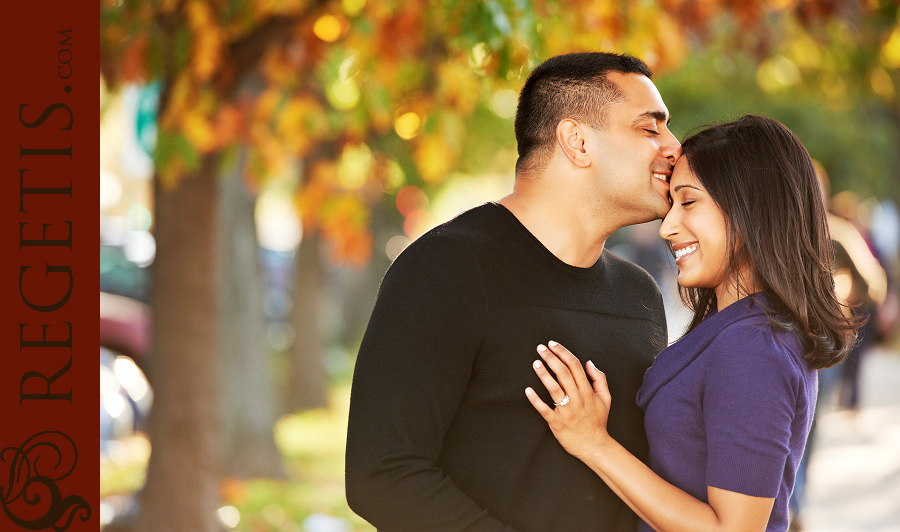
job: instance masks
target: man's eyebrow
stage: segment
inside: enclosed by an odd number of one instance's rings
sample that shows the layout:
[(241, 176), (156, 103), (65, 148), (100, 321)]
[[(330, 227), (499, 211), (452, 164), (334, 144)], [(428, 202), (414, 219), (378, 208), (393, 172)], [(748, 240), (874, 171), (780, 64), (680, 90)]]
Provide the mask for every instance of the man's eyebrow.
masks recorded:
[(659, 110), (655, 110), (651, 111), (647, 111), (637, 116), (633, 122), (634, 125), (641, 121), (650, 118), (654, 119), (656, 121), (663, 121), (668, 126), (671, 121), (671, 117), (666, 112)]

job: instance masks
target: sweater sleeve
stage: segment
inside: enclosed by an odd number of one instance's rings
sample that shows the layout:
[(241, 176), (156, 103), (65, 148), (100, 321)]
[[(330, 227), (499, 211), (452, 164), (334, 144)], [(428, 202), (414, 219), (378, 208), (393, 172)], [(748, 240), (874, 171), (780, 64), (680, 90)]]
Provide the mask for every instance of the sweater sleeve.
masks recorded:
[(437, 463), (446, 433), (466, 390), (486, 328), (485, 296), (481, 271), (473, 257), (453, 239), (426, 235), (404, 250), (386, 274), (358, 354), (352, 385), (345, 466), (346, 493), (350, 508), (379, 529), (390, 532), (462, 531), (473, 532), (512, 532), (511, 528), (495, 519), (457, 488)]
[(731, 327), (722, 332), (709, 346), (709, 363), (703, 389), (703, 414), (708, 445), (707, 468), (707, 485), (756, 497), (776, 497), (790, 450), (791, 429), (800, 390), (800, 376), (790, 351), (778, 341), (767, 325)]

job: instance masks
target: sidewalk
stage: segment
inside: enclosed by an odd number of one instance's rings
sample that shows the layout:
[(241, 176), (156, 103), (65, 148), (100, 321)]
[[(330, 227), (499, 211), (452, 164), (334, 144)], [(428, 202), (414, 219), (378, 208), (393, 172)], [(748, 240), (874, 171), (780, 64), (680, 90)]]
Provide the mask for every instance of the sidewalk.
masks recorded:
[(900, 532), (900, 353), (876, 350), (869, 353), (862, 361), (861, 376), (861, 403), (859, 412), (827, 412), (820, 419), (816, 435), (816, 447), (810, 459), (807, 492), (807, 504), (803, 511), (805, 532)]

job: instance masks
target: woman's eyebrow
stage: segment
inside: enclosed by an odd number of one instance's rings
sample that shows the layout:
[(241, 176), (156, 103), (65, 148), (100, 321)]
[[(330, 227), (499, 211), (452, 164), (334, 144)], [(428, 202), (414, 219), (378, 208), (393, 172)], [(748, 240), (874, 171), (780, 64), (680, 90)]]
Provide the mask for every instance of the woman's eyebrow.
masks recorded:
[(673, 192), (678, 192), (680, 189), (685, 188), (689, 188), (694, 189), (698, 191), (703, 191), (702, 189), (693, 185), (687, 184), (681, 184), (683, 185), (679, 185), (674, 188)]

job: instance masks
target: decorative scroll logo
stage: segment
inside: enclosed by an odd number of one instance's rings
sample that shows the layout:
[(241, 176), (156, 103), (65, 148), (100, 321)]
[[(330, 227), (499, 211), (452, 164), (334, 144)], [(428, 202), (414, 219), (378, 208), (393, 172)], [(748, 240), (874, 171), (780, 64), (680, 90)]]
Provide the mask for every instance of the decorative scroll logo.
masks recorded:
[(24, 442), (19, 448), (8, 447), (0, 451), (0, 462), (10, 464), (8, 486), (0, 486), (0, 504), (6, 514), (16, 525), (27, 530), (44, 530), (51, 527), (58, 532), (67, 530), (76, 516), (85, 523), (90, 519), (91, 509), (87, 501), (80, 496), (70, 495), (63, 497), (57, 483), (73, 471), (78, 459), (76, 446), (69, 436), (57, 431), (45, 431), (36, 434)]

